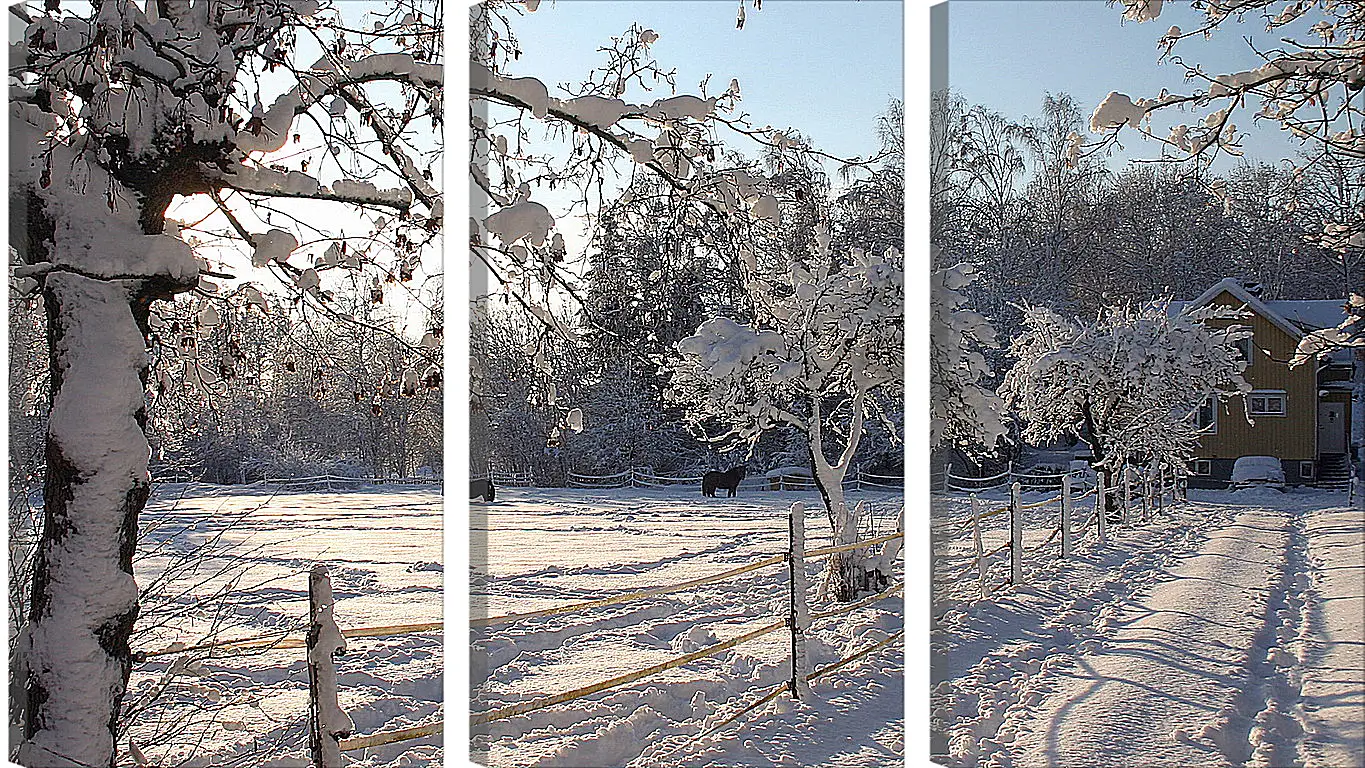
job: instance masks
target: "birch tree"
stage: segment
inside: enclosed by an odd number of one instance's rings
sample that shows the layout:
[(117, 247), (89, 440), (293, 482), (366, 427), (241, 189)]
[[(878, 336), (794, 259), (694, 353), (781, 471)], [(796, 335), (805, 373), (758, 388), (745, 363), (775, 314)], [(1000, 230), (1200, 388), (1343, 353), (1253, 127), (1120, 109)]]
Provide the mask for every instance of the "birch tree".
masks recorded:
[[(10, 8), (25, 23), (11, 74), (11, 206), (20, 216), (12, 230), (13, 277), (19, 290), (41, 293), (48, 316), (51, 406), (46, 439), (45, 518), (32, 587), (31, 609), (19, 642), (19, 679), (25, 698), (15, 758), (24, 764), (51, 766), (113, 766), (116, 760), (115, 728), (131, 665), (128, 638), (139, 613), (131, 563), (141, 511), (149, 494), (146, 427), (147, 341), (156, 303), (193, 290), (217, 291), (213, 280), (236, 277), (224, 261), (275, 276), (298, 301), (327, 306), (330, 270), (412, 271), (418, 252), (439, 234), (443, 211), (432, 165), (437, 147), (414, 138), (441, 125), (440, 24), (435, 5), (407, 2), (377, 7), (361, 30), (314, 0), (96, 0), (88, 6), (49, 2)], [(337, 220), (363, 220), (388, 247), (361, 252), (333, 232), (329, 242), (299, 240)], [(189, 223), (167, 219), (173, 203), (195, 216)]]

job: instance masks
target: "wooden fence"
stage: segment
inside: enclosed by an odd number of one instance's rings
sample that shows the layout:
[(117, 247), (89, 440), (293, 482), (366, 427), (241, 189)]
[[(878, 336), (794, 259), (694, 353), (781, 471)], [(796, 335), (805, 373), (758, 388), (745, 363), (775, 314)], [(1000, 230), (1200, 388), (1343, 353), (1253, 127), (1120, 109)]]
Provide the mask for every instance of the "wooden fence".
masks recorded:
[(308, 749), (313, 768), (341, 768), (343, 753), (442, 734), (443, 722), (437, 722), (361, 735), (353, 734), (353, 722), (339, 704), (336, 659), (348, 652), (347, 639), (388, 637), (442, 631), (443, 622), (343, 628), (337, 624), (333, 609), (335, 604), (327, 566), (318, 563), (309, 572), (309, 626), (303, 635), (279, 633), (189, 645), (177, 643), (159, 650), (135, 652), (134, 661), (141, 662), (157, 657), (211, 650), (224, 651), (233, 656), (289, 649), (306, 649), (309, 676)]
[[(1023, 564), (1025, 556), (1038, 553), (1060, 539), (1057, 556), (1064, 561), (1073, 554), (1077, 541), (1093, 532), (1098, 543), (1108, 542), (1110, 524), (1128, 526), (1148, 523), (1168, 507), (1185, 499), (1186, 479), (1184, 473), (1164, 467), (1142, 469), (1127, 467), (1113, 474), (1118, 481), (1106, 488), (1101, 474), (1095, 484), (1078, 493), (1078, 477), (1074, 474), (1060, 475), (1059, 495), (1029, 503), (1023, 503), (1024, 482), (1019, 478), (1010, 484), (1007, 504), (991, 507), (974, 490), (969, 497), (970, 509), (966, 520), (945, 531), (935, 531), (934, 586), (936, 593), (946, 584), (970, 576), (976, 577), (976, 599), (985, 599), (1002, 586), (1025, 584)], [(1025, 512), (1049, 508), (1056, 507), (1055, 525), (1043, 542), (1029, 547), (1024, 545)], [(944, 569), (939, 561), (948, 558), (937, 556), (943, 544), (966, 535), (971, 536), (971, 554), (965, 563)], [(986, 552), (983, 543), (983, 522), (1007, 515), (1007, 540), (1002, 544)], [(1008, 553), (1008, 577), (1005, 583), (991, 587), (988, 574), (994, 556)], [(1079, 503), (1086, 498), (1093, 498), (1089, 517), (1077, 527), (1074, 522)], [(990, 481), (1003, 477), (1003, 473), (983, 480)], [(1107, 507), (1109, 514), (1100, 514)]]
[(1056, 473), (1023, 471), (1017, 471), (1013, 462), (1009, 462), (1005, 471), (989, 476), (979, 477), (961, 476), (953, 474), (953, 465), (949, 463), (939, 472), (931, 474), (931, 490), (936, 493), (947, 493), (953, 491), (980, 491), (1011, 486), (1016, 482), (1021, 483), (1026, 490), (1060, 489), (1062, 477), (1069, 476), (1079, 478), (1080, 474), (1074, 471)]
[(787, 551), (766, 557), (736, 568), (679, 583), (534, 611), (473, 619), (472, 627), (486, 627), (546, 616), (587, 610), (650, 598), (728, 580), (747, 573), (787, 563), (785, 583), (787, 594), (785, 615), (734, 637), (648, 667), (632, 671), (588, 685), (470, 714), (470, 726), (477, 726), (556, 706), (607, 690), (618, 688), (719, 653), (784, 629), (789, 633), (789, 676), (782, 685), (751, 702), (720, 724), (708, 729), (711, 733), (769, 702), (784, 690), (796, 697), (801, 697), (809, 682), (892, 642), (900, 633), (882, 640), (829, 667), (813, 672), (806, 672), (805, 634), (811, 623), (846, 614), (897, 594), (902, 590), (899, 584), (856, 601), (811, 614), (806, 603), (805, 562), (839, 553), (869, 548), (904, 540), (903, 531), (854, 542), (807, 550), (804, 541), (805, 503), (796, 501), (789, 514), (789, 545)]
[[(658, 476), (645, 468), (634, 468), (606, 475), (593, 475), (570, 472), (566, 475), (568, 487), (605, 489), (626, 488), (665, 488), (682, 485), (700, 485), (703, 476)], [(796, 475), (773, 476), (748, 476), (740, 483), (740, 487), (751, 490), (788, 490), (807, 491), (817, 489), (813, 478)], [(903, 488), (904, 477), (879, 475), (857, 469), (844, 479), (843, 486), (849, 490), (893, 490)]]

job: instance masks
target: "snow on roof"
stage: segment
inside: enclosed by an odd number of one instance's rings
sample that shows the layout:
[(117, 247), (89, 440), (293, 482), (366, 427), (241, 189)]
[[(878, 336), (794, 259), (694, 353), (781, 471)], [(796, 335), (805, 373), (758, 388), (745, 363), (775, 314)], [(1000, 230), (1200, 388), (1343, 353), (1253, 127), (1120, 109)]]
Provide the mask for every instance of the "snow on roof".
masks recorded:
[(1215, 284), (1193, 301), (1173, 301), (1168, 304), (1168, 313), (1174, 315), (1206, 305), (1223, 292), (1227, 292), (1244, 303), (1250, 309), (1284, 330), (1297, 340), (1310, 331), (1336, 327), (1345, 320), (1344, 300), (1339, 299), (1263, 301), (1249, 292), (1236, 278), (1224, 278)]
[(1264, 302), (1272, 309), (1305, 330), (1318, 330), (1337, 327), (1346, 319), (1343, 299), (1324, 299), (1322, 300), (1287, 300)]

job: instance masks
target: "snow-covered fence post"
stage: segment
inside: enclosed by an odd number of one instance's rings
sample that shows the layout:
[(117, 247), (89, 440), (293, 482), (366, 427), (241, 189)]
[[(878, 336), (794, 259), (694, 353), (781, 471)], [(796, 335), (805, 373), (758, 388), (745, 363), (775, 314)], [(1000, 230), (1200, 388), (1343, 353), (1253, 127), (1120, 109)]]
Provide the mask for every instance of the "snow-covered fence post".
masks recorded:
[(1010, 541), (1011, 583), (1016, 586), (1022, 584), (1022, 555), (1023, 551), (1022, 540), (1022, 534), (1021, 483), (1016, 481), (1011, 485), (1010, 516)]
[(318, 563), (311, 570), (309, 580), (310, 626), (306, 639), (308, 660), (310, 707), (309, 720), (309, 745), (313, 768), (341, 768), (342, 762), (340, 740), (350, 735), (354, 729), (352, 720), (339, 705), (335, 657), (344, 654), (346, 649), (345, 639), (335, 621), (333, 592), (327, 567)]
[(1014, 464), (1013, 460), (1009, 460), (1007, 464), (1007, 468), (1006, 477), (1007, 483), (1013, 484), (1015, 475), (1014, 468)]
[(946, 464), (944, 472), (944, 493), (947, 493), (950, 489), (952, 476), (951, 472), (953, 464), (950, 462)]
[(1162, 514), (1164, 507), (1164, 496), (1167, 490), (1165, 464), (1159, 464), (1157, 469), (1158, 477), (1158, 483), (1156, 497), (1156, 511), (1158, 515)]
[(788, 684), (789, 691), (793, 698), (808, 698), (809, 684), (805, 677), (807, 670), (804, 630), (809, 625), (809, 615), (806, 601), (807, 581), (804, 562), (804, 526), (805, 502), (793, 502), (789, 517), (790, 547), (788, 554), (790, 570), (790, 609), (788, 620), (791, 637), (791, 677)]
[(974, 492), (971, 496), (971, 524), (973, 544), (974, 559), (977, 571), (979, 598), (985, 599), (987, 594), (985, 564), (983, 559), (984, 551), (980, 526), (980, 500)]
[(1150, 519), (1150, 511), (1153, 503), (1152, 497), (1151, 469), (1149, 465), (1141, 470), (1141, 488), (1142, 492), (1141, 519), (1143, 524), (1147, 524)]
[(1060, 533), (1061, 541), (1061, 555), (1063, 559), (1070, 556), (1072, 547), (1071, 534), (1071, 519), (1073, 503), (1072, 496), (1072, 477), (1069, 473), (1062, 476)]

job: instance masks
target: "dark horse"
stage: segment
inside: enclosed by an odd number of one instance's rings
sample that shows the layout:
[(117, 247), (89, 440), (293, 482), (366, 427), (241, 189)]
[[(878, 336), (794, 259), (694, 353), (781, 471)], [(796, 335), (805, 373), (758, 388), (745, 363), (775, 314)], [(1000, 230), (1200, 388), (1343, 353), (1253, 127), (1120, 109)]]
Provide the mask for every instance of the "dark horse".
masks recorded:
[(478, 498), (482, 498), (488, 502), (494, 501), (496, 495), (495, 486), (491, 478), (480, 480), (471, 480), (471, 499)]
[(715, 497), (717, 488), (728, 489), (728, 497), (735, 497), (740, 482), (745, 478), (746, 470), (745, 466), (738, 466), (726, 471), (712, 471), (704, 474), (702, 480), (702, 492), (704, 496)]

